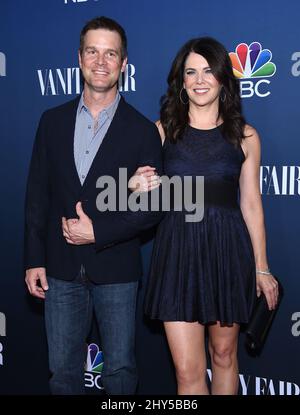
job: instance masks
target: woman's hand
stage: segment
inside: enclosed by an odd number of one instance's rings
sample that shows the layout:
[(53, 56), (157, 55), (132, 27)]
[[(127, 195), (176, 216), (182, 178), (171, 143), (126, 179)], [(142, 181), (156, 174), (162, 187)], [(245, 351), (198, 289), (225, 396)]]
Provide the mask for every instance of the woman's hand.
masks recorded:
[(257, 273), (256, 275), (256, 279), (257, 295), (260, 296), (262, 291), (265, 296), (268, 304), (269, 309), (271, 310), (275, 309), (278, 301), (278, 283), (276, 279), (270, 274), (271, 275), (264, 275)]
[(128, 188), (133, 192), (145, 192), (150, 191), (160, 186), (160, 178), (157, 174), (155, 168), (150, 166), (144, 166), (138, 168), (134, 174), (130, 179), (128, 183)]

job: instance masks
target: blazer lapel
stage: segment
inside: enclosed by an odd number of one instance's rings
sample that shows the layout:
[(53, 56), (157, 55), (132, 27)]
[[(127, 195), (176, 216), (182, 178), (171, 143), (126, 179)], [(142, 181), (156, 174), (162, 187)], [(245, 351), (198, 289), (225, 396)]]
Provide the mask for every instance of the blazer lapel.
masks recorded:
[(74, 138), (76, 119), (76, 115), (79, 101), (80, 97), (70, 102), (70, 106), (67, 111), (65, 115), (64, 136), (62, 140), (62, 144), (64, 145), (63, 154), (64, 154), (66, 163), (65, 164), (68, 170), (67, 174), (74, 187), (75, 186), (77, 191), (81, 189), (81, 183), (77, 171), (75, 163), (74, 152)]
[(97, 181), (98, 177), (104, 174), (107, 174), (107, 164), (111, 163), (112, 155), (114, 158), (121, 149), (122, 131), (124, 131), (125, 125), (125, 120), (123, 114), (124, 108), (127, 104), (122, 96), (118, 106), (118, 107), (108, 130), (101, 144), (93, 161), (87, 176), (83, 184), (83, 189), (85, 189), (91, 185), (95, 186)]

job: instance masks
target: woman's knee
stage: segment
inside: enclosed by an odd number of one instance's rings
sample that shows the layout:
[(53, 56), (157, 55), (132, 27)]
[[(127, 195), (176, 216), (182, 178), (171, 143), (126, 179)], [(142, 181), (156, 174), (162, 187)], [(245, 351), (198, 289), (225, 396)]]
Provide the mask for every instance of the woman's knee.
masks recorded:
[(232, 366), (236, 361), (237, 357), (236, 349), (236, 345), (234, 344), (225, 343), (223, 344), (210, 344), (210, 354), (212, 361), (213, 364), (220, 367), (224, 368), (228, 368)]
[(182, 384), (190, 384), (201, 381), (201, 380), (205, 379), (206, 373), (206, 368), (203, 367), (196, 362), (194, 363), (186, 361), (182, 362), (179, 362), (181, 363), (175, 365), (177, 381)]

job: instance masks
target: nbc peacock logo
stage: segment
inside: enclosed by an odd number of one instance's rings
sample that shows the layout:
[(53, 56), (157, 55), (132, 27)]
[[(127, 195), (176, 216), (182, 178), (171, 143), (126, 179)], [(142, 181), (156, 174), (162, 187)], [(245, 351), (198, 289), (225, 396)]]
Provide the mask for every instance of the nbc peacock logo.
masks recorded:
[(276, 71), (275, 63), (271, 62), (272, 56), (272, 52), (268, 49), (262, 49), (260, 42), (252, 42), (249, 46), (245, 43), (240, 43), (236, 48), (236, 52), (232, 52), (229, 54), (233, 66), (233, 70), (234, 74), (237, 78), (255, 78), (270, 77), (274, 75)]
[(254, 94), (260, 97), (266, 97), (271, 93), (267, 85), (270, 86), (270, 80), (264, 78), (271, 78), (276, 72), (276, 66), (272, 61), (272, 52), (268, 49), (263, 49), (261, 43), (255, 41), (249, 45), (245, 43), (239, 43), (234, 52), (230, 52), (229, 54), (232, 64), (234, 76), (240, 80), (241, 93), (241, 97), (246, 98), (252, 97)]
[(101, 375), (103, 368), (104, 361), (103, 360), (103, 354), (98, 345), (94, 343), (88, 344), (87, 355), (85, 370), (85, 387), (90, 388), (96, 387), (98, 389), (103, 390), (103, 386), (101, 382)]
[(86, 365), (86, 371), (91, 372), (97, 373), (101, 373), (103, 368), (103, 355), (102, 351), (99, 351), (99, 347), (97, 344), (93, 343), (88, 346), (87, 358)]

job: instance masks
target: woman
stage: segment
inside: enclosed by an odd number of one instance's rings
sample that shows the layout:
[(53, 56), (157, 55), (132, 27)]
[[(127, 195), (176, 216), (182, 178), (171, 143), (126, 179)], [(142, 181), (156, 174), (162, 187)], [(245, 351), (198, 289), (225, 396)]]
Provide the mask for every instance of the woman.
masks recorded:
[[(171, 211), (167, 212), (157, 231), (145, 301), (145, 312), (151, 318), (163, 321), (176, 372), (179, 394), (209, 394), (206, 379), (205, 327), (208, 331), (212, 373), (211, 394), (236, 394), (238, 390), (238, 371), (237, 350), (240, 325), (248, 322), (256, 295), (265, 294), (270, 310), (277, 306), (278, 286), (268, 267), (263, 213), (259, 185), (260, 147), (259, 136), (254, 128), (246, 124), (241, 112), (239, 85), (233, 74), (230, 58), (224, 47), (214, 39), (208, 37), (189, 40), (179, 51), (172, 65), (168, 80), (168, 90), (162, 102), (160, 121), (157, 123), (163, 142), (165, 174), (169, 176), (204, 176), (204, 216), (202, 221), (191, 223), (185, 221), (185, 212)], [(156, 178), (153, 170), (145, 166), (136, 172), (147, 177), (150, 189), (154, 188)]]

